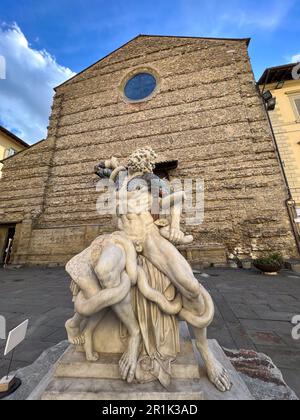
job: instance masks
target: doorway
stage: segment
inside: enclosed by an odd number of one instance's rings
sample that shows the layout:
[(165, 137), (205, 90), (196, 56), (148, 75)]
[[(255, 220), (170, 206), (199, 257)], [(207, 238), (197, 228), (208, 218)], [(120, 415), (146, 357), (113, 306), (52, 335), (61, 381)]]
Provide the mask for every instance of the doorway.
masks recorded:
[(2, 266), (6, 264), (9, 264), (11, 255), (14, 238), (15, 237), (16, 225), (0, 225), (0, 266)]

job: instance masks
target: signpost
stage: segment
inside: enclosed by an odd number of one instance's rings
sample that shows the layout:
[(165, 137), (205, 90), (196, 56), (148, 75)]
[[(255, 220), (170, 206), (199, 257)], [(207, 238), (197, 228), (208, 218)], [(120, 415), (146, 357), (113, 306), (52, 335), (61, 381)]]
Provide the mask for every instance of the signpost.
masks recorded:
[(2, 316), (0, 316), (0, 339), (5, 340), (6, 338), (6, 319)]
[(9, 375), (13, 360), (14, 352), (15, 348), (22, 342), (23, 342), (26, 336), (29, 320), (27, 320), (15, 328), (9, 333), (5, 348), (4, 355), (5, 356), (11, 353), (11, 357), (7, 373), (5, 377), (0, 380), (0, 399), (6, 397), (14, 392), (18, 389), (21, 384), (21, 380), (17, 378), (13, 375)]

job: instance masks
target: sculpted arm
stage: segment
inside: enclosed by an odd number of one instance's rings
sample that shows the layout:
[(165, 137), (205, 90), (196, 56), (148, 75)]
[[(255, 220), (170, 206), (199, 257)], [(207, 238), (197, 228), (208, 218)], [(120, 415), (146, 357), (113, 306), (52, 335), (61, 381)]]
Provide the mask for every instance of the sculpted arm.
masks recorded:
[(171, 223), (171, 228), (175, 229), (180, 230), (180, 223), (181, 219), (182, 209), (183, 202), (185, 198), (185, 193), (182, 191), (178, 192), (176, 192), (171, 194), (168, 196), (161, 199), (161, 207), (163, 212), (166, 211), (166, 212), (170, 211)]
[(180, 227), (182, 211), (183, 203), (186, 197), (184, 191), (178, 191), (180, 192), (175, 192), (161, 199), (161, 208), (163, 213), (165, 212), (170, 214), (170, 224), (168, 227), (161, 229), (161, 234), (172, 242), (177, 243), (187, 244), (193, 242), (193, 236), (185, 236), (184, 232), (182, 232)]

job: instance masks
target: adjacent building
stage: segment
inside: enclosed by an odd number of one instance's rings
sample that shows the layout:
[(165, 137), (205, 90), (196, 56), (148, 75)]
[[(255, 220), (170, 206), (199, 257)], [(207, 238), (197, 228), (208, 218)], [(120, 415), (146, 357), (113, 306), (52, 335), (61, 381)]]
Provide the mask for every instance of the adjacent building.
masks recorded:
[(0, 125), (0, 179), (2, 175), (2, 165), (1, 161), (9, 157), (13, 156), (19, 152), (24, 150), (29, 147), (27, 143), (26, 143), (14, 134), (9, 131)]
[[(28, 144), (12, 133), (0, 125), (0, 180), (2, 176), (2, 160), (12, 157), (18, 153), (28, 148)], [(0, 266), (6, 260), (8, 260), (9, 245), (12, 244), (12, 240), (14, 236), (15, 232), (15, 224), (0, 225)], [(3, 202), (4, 196), (4, 192), (0, 194), (0, 207)], [(1, 215), (0, 218), (1, 221)]]
[(296, 203), (298, 209), (300, 212), (300, 78), (295, 71), (296, 67), (295, 63), (267, 69), (259, 81), (260, 88), (265, 91), (270, 91), (276, 99), (276, 105), (275, 110), (270, 111), (269, 114), (274, 131), (277, 144), (292, 196)]
[(203, 178), (205, 182), (205, 216), (203, 224), (186, 228), (196, 238), (193, 247), (185, 250), (190, 260), (208, 264), (226, 264), (228, 255), (235, 252), (241, 257), (257, 256), (276, 251), (282, 252), (286, 258), (297, 258), (299, 254), (286, 202), (289, 197), (271, 129), (260, 93), (256, 85), (248, 54), (249, 39), (225, 39), (147, 36), (141, 35), (74, 77), (56, 89), (48, 133), (46, 140), (4, 162), (4, 174), (0, 184), (0, 226), (15, 225), (15, 235), (11, 262), (18, 264), (63, 264), (99, 235), (116, 229), (111, 216), (100, 216), (95, 209), (99, 195), (95, 187), (94, 165), (114, 155), (123, 161), (137, 148), (151, 146), (165, 161), (161, 168), (169, 178)]
[(271, 107), (269, 111), (269, 115), (273, 129), (278, 150), (290, 195), (290, 207), (292, 211), (292, 216), (298, 225), (298, 231), (300, 234), (300, 134), (300, 73), (299, 75), (300, 66), (294, 63), (266, 69), (258, 83), (263, 94), (271, 93), (272, 97), (276, 100), (275, 107)]

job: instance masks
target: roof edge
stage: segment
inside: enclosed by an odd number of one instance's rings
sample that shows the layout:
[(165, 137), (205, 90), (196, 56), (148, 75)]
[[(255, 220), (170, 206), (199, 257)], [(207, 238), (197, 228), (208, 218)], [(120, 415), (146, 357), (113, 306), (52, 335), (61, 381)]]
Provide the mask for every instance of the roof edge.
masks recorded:
[(11, 138), (18, 143), (27, 148), (30, 147), (25, 141), (21, 139), (13, 133), (8, 130), (4, 127), (0, 125), (0, 131), (1, 131), (6, 135)]
[(297, 65), (297, 63), (290, 63), (288, 64), (282, 65), (266, 68), (257, 83), (259, 85), (261, 85), (265, 83), (265, 78), (269, 72), (276, 70), (282, 70), (291, 68), (291, 69)]
[(250, 46), (251, 38), (221, 38), (207, 37), (185, 36), (160, 35), (154, 35), (140, 34), (138, 35), (111, 52), (95, 62), (74, 75), (74, 76), (54, 88), (55, 93), (60, 87), (65, 85), (76, 78), (76, 77), (80, 75), (94, 66), (112, 55), (120, 50), (129, 44), (137, 39), (142, 37), (155, 38), (172, 38), (193, 39), (206, 40), (225, 41), (229, 41), (246, 42), (248, 48), (249, 44)]
[(72, 77), (61, 84), (55, 87), (54, 90), (56, 93), (57, 89), (58, 89), (71, 81), (83, 73), (102, 61), (126, 46), (138, 38), (142, 36), (143, 35), (139, 35), (135, 37), (127, 42), (123, 44), (119, 47), (95, 62), (77, 73)]
[(161, 38), (174, 38), (191, 39), (208, 40), (225, 41), (229, 41), (246, 42), (248, 47), (252, 39), (251, 37), (241, 38), (236, 38), (216, 37), (204, 37), (190, 36), (186, 36), (166, 35), (154, 35), (142, 34), (138, 36), (141, 37), (149, 37), (156, 38), (154, 37)]

